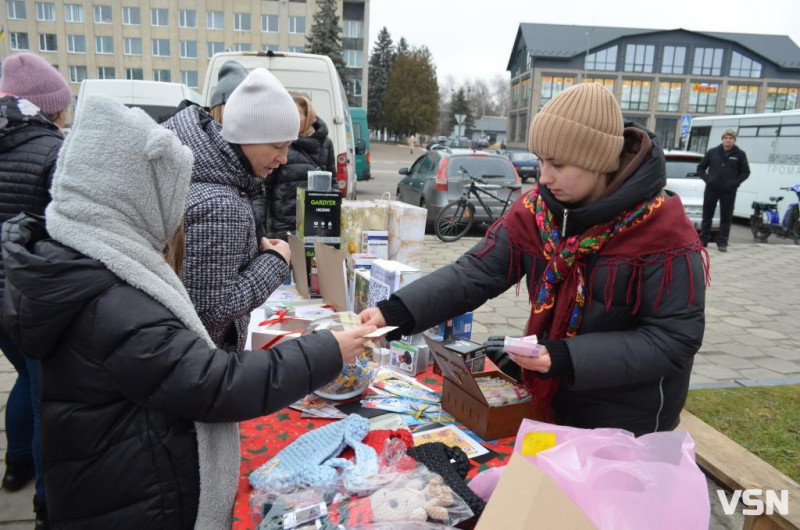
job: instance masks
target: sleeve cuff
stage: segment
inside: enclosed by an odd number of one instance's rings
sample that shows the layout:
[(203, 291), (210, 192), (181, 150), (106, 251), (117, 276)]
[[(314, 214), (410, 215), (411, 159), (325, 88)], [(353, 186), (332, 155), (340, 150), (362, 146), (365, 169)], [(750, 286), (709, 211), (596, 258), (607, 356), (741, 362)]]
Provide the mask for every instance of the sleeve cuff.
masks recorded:
[(549, 353), (551, 360), (551, 368), (547, 373), (542, 374), (542, 378), (548, 378), (558, 376), (566, 379), (570, 382), (574, 380), (574, 369), (567, 343), (563, 340), (544, 340), (539, 342), (546, 347)]
[(277, 251), (272, 249), (268, 249), (268, 250), (261, 251), (261, 254), (267, 254), (275, 256), (279, 258), (284, 264), (288, 265), (288, 263), (284, 257)]
[(388, 341), (400, 339), (402, 335), (408, 335), (414, 327), (415, 323), (414, 317), (402, 301), (393, 294), (390, 299), (378, 302), (377, 307), (381, 312), (385, 320), (387, 325), (396, 326), (399, 328), (385, 335)]

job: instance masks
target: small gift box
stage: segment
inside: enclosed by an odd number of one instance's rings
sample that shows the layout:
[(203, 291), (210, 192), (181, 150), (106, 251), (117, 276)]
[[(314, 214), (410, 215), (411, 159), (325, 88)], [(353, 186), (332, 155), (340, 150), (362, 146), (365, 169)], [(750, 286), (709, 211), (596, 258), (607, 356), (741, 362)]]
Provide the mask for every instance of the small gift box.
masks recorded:
[(278, 312), (270, 318), (259, 323), (257, 327), (251, 331), (251, 341), (253, 350), (270, 348), (284, 341), (296, 338), (302, 335), (303, 332), (311, 321), (308, 319), (288, 316), (289, 309), (285, 309)]

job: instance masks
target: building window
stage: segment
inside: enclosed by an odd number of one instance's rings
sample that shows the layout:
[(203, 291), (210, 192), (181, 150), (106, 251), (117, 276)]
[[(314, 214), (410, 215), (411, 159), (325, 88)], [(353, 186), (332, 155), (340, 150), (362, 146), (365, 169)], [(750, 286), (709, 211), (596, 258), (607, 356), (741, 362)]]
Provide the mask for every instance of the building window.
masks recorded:
[(36, 2), (37, 21), (55, 21), (55, 4), (51, 3), (41, 2)]
[(585, 70), (616, 71), (616, 66), (618, 51), (618, 46), (613, 46), (588, 55), (587, 54), (585, 61)]
[(252, 51), (252, 45), (249, 43), (234, 43), (233, 47), (233, 51), (242, 52), (248, 51)]
[(734, 77), (761, 78), (762, 64), (734, 51), (731, 57), (731, 63), (729, 76)]
[(305, 34), (305, 16), (289, 16), (289, 34)]
[(727, 89), (725, 107), (725, 114), (740, 114), (755, 113), (756, 105), (758, 98), (758, 86), (736, 85), (729, 85)]
[(141, 38), (135, 37), (124, 37), (124, 55), (135, 55), (139, 56), (142, 55), (142, 42)]
[(143, 68), (126, 68), (125, 73), (125, 78), (129, 80), (144, 80), (143, 73)]
[(71, 83), (80, 83), (88, 77), (87, 66), (69, 66), (69, 77)]
[(65, 14), (65, 22), (84, 23), (84, 16), (83, 5), (77, 4), (64, 4)]
[(363, 20), (343, 20), (343, 37), (348, 38), (363, 38)]
[(197, 46), (197, 41), (180, 41), (180, 57), (188, 59), (198, 59)]
[(680, 103), (682, 84), (681, 82), (659, 82), (659, 88), (657, 110), (661, 112), (678, 112)]
[(191, 88), (197, 88), (199, 83), (198, 82), (198, 71), (194, 70), (181, 70), (181, 82)]
[(262, 45), (262, 51), (266, 51), (264, 52), (271, 51), (276, 52), (280, 50), (279, 45), (275, 44), (265, 44), (267, 45)]
[(29, 50), (29, 43), (28, 34), (23, 32), (12, 32), (10, 38), (11, 42), (10, 46), (11, 50)]
[(169, 13), (168, 9), (164, 8), (150, 8), (151, 18), (151, 26), (169, 27)]
[(796, 108), (799, 88), (789, 87), (767, 87), (767, 96), (765, 110), (767, 112), (778, 112), (786, 110), (792, 110)]
[(152, 39), (152, 55), (155, 56), (168, 57), (170, 54), (170, 43), (169, 39)]
[(655, 46), (642, 44), (626, 44), (624, 72), (653, 72), (654, 68)]
[(715, 113), (716, 109), (717, 97), (719, 89), (719, 84), (715, 83), (705, 83), (700, 82), (696, 83), (692, 83), (689, 98), (689, 112), (694, 113)]
[(576, 80), (572, 77), (550, 76), (543, 76), (542, 81), (540, 97), (540, 106), (543, 105), (563, 90), (572, 87)]
[(234, 31), (251, 31), (251, 14), (247, 13), (234, 13)]
[(597, 78), (589, 77), (584, 81), (587, 83), (593, 83), (600, 84), (610, 91), (613, 95), (615, 83), (615, 80), (611, 78)]
[(179, 27), (183, 28), (196, 29), (197, 27), (197, 14), (195, 10), (180, 9), (179, 12)]
[(722, 48), (708, 48), (698, 47), (695, 50), (692, 74), (697, 75), (712, 75), (717, 76), (721, 75), (721, 70), (724, 51)]
[(75, 53), (86, 54), (86, 45), (85, 36), (81, 35), (67, 35), (67, 49), (68, 53)]
[(141, 25), (141, 12), (139, 7), (122, 7), (123, 25)]
[(354, 96), (362, 96), (362, 83), (360, 79), (351, 79), (350, 82), (351, 94)]
[(289, 52), (294, 53), (305, 53), (305, 47), (303, 46), (289, 46)]
[(96, 44), (96, 53), (101, 54), (114, 54), (113, 36), (95, 36)]
[(209, 41), (207, 44), (207, 54), (208, 58), (212, 58), (214, 54), (223, 52), (225, 51), (224, 42), (213, 41)]
[(207, 29), (224, 29), (224, 12), (220, 11), (207, 11)]
[(651, 81), (643, 80), (638, 80), (624, 79), (622, 82), (622, 93), (620, 101), (620, 107), (624, 110), (648, 110), (651, 91)]
[(278, 15), (261, 15), (261, 32), (278, 32)]
[(43, 52), (54, 52), (58, 50), (57, 41), (57, 34), (39, 34), (39, 50)]
[(171, 82), (171, 71), (167, 69), (154, 69), (153, 72), (153, 80), (161, 82)]
[(113, 22), (112, 10), (112, 6), (102, 5), (94, 5), (94, 19), (95, 23), (110, 24)]
[(24, 1), (7, 1), (7, 13), (8, 19), (22, 20), (26, 19), (26, 7)]
[(687, 48), (683, 46), (664, 46), (662, 60), (661, 73), (670, 74), (683, 74)]
[(343, 50), (343, 57), (344, 63), (347, 68), (362, 68), (363, 64), (363, 52), (359, 50)]
[(115, 71), (114, 67), (98, 67), (98, 79), (115, 79)]

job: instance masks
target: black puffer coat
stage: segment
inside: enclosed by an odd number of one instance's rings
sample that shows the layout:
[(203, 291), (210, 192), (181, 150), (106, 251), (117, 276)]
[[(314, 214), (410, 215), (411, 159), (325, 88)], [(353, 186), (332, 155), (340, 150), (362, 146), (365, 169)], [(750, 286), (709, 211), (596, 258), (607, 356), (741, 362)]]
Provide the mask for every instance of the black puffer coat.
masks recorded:
[[(64, 138), (58, 127), (29, 102), (10, 96), (0, 98), (0, 125), (5, 118), (5, 124), (0, 127), (0, 224), (23, 211), (41, 215), (50, 201), (50, 190), (57, 157)], [(2, 301), (2, 290), (4, 279), (3, 265), (0, 259), (0, 301)]]
[(48, 238), (41, 220), (23, 215), (3, 224), (3, 250), (7, 255), (7, 297), (4, 308), (5, 328), (24, 354), (41, 360), (42, 450), (46, 490), (59, 493), (48, 498), (48, 511), (53, 529), (189, 529), (196, 521), (199, 494), (198, 445), (193, 422), (237, 422), (274, 412), (330, 381), (342, 368), (337, 340), (326, 330), (278, 345), (270, 351), (230, 353), (210, 347), (154, 298), (120, 280), (99, 262)]
[(336, 186), (336, 166), (334, 149), (332, 141), (328, 136), (328, 126), (318, 116), (313, 126), (315, 131), (310, 137), (301, 137), (290, 145), (287, 164), (281, 166), (265, 181), (267, 206), (266, 225), (267, 237), (287, 240), (287, 232), (294, 232), (296, 225), (296, 191), (298, 187), (307, 187), (307, 171), (317, 169), (332, 172), (332, 185)]

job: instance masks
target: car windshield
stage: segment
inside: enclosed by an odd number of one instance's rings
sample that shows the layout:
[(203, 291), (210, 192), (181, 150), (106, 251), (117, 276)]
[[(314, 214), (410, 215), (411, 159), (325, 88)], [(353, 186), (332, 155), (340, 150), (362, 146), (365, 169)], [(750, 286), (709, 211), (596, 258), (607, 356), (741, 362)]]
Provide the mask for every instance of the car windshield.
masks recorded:
[(511, 158), (512, 160), (521, 162), (526, 161), (535, 161), (537, 160), (536, 156), (532, 153), (528, 152), (511, 152)]
[(674, 160), (666, 159), (666, 174), (667, 178), (696, 178), (697, 166), (700, 160)]
[(500, 158), (494, 158), (483, 156), (467, 156), (451, 157), (447, 167), (447, 172), (448, 176), (459, 176), (463, 174), (460, 168), (463, 168), (470, 175), (474, 177), (496, 177), (512, 179), (516, 178), (512, 167), (507, 161)]

